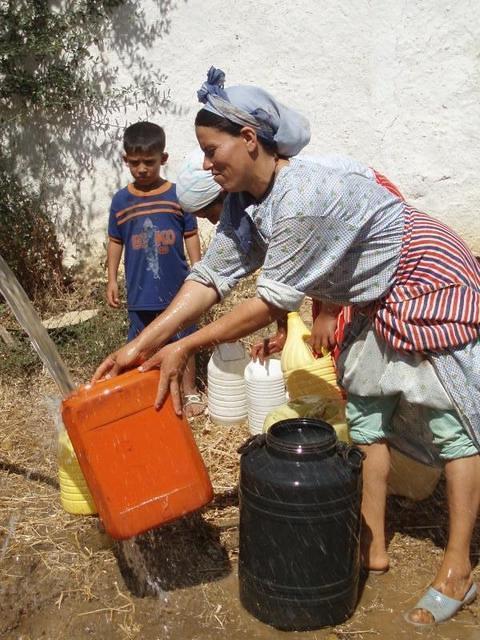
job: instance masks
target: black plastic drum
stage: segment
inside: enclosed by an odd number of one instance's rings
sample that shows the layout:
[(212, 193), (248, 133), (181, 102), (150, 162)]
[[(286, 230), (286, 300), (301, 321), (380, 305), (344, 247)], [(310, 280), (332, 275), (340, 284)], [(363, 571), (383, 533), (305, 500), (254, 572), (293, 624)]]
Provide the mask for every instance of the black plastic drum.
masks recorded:
[(240, 598), (244, 607), (258, 619), (279, 629), (303, 631), (341, 623), (352, 615), (357, 601), (359, 573), (359, 549), (362, 452), (338, 441), (334, 430), (328, 423), (311, 419), (290, 419), (277, 422), (268, 432), (250, 439), (241, 447), (240, 506), (240, 543), (239, 566)]

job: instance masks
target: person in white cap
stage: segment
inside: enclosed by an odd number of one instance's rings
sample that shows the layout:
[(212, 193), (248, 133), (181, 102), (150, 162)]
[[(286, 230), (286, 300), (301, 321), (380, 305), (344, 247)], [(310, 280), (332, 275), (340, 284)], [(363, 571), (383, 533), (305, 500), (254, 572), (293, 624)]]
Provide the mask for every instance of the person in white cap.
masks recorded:
[(199, 147), (187, 156), (181, 167), (177, 176), (176, 188), (178, 201), (183, 210), (200, 218), (208, 219), (214, 225), (218, 223), (220, 218), (226, 193), (215, 180), (211, 172), (203, 169), (204, 154)]

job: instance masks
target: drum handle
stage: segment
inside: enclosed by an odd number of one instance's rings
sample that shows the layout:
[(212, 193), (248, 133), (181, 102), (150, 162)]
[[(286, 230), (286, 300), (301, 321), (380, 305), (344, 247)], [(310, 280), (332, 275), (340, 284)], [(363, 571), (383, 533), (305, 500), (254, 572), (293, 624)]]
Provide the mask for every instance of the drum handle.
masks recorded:
[(260, 434), (257, 434), (250, 437), (237, 449), (237, 453), (243, 455), (247, 453), (264, 445), (266, 441), (266, 436), (265, 432)]
[(342, 441), (338, 441), (336, 445), (336, 449), (338, 454), (354, 469), (358, 471), (361, 469), (363, 461), (366, 456), (359, 448), (354, 445), (349, 445)]

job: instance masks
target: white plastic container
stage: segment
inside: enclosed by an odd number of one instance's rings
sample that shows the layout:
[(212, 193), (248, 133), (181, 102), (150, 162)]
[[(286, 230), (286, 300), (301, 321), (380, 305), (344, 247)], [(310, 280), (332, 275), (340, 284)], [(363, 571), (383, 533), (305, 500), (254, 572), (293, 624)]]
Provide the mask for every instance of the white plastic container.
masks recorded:
[(245, 348), (241, 342), (222, 344), (216, 347), (209, 361), (207, 369), (208, 389), (208, 409), (211, 420), (215, 423), (227, 425), (241, 423), (247, 419), (247, 401), (244, 371), (250, 360)]
[(265, 418), (272, 410), (282, 405), (286, 402), (286, 393), (284, 379), (281, 367), (280, 360), (273, 359), (267, 359), (263, 365), (258, 361), (251, 361), (245, 369), (245, 380), (246, 386), (249, 429), (252, 435), (257, 434), (262, 432)]

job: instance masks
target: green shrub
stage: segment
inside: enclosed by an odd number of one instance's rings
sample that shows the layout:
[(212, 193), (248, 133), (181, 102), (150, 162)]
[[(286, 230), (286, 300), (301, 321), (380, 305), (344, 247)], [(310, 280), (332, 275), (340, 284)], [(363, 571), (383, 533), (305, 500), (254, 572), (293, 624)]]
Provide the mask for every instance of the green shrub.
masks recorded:
[(33, 195), (28, 195), (15, 176), (0, 168), (0, 253), (14, 273), (30, 298), (39, 299), (45, 291), (59, 290), (63, 282), (62, 251), (58, 242), (54, 226), (39, 200)]

